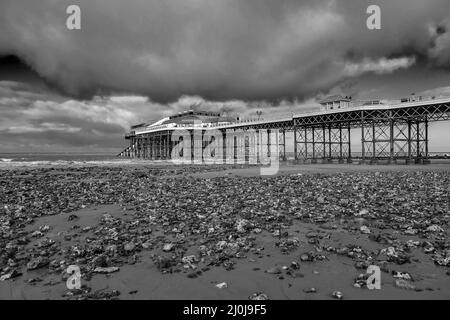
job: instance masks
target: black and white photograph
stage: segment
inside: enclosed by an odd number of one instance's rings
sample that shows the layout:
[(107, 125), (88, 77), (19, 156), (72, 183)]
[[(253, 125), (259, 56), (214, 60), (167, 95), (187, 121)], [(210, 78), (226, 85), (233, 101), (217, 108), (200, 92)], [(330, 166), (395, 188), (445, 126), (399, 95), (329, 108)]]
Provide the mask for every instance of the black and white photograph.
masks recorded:
[(174, 301), (166, 316), (175, 319), (226, 318), (265, 318), (276, 315), (272, 300), (296, 301), (325, 300), (450, 300), (450, 0), (0, 0), (0, 300), (119, 300)]

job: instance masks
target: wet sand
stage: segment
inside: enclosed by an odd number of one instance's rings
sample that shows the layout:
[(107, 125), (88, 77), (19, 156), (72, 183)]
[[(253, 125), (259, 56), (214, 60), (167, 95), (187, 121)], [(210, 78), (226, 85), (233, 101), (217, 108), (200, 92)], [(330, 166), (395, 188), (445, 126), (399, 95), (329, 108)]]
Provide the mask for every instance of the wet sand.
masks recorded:
[[(423, 251), (429, 241), (444, 252), (448, 242), (448, 220), (449, 212), (448, 184), (450, 165), (443, 163), (428, 166), (390, 166), (328, 165), (288, 165), (281, 168), (279, 175), (296, 181), (306, 174), (319, 184), (326, 184), (324, 195), (302, 195), (301, 208), (311, 213), (325, 209), (340, 211), (326, 195), (330, 192), (325, 175), (339, 179), (351, 175), (366, 187), (365, 179), (390, 179), (385, 174), (394, 174), (392, 178), (417, 180), (443, 181), (436, 192), (431, 184), (421, 191), (440, 199), (439, 210), (434, 223), (423, 221), (423, 229), (436, 224), (444, 229), (436, 233), (421, 230), (416, 234), (408, 234), (401, 224), (389, 226), (389, 217), (381, 225), (382, 215), (363, 217), (357, 215), (363, 203), (374, 203), (369, 190), (362, 192), (363, 199), (351, 209), (347, 203), (341, 207), (354, 214), (335, 215), (314, 221), (306, 215), (294, 215), (286, 211), (277, 213), (278, 204), (268, 205), (267, 212), (253, 212), (254, 216), (240, 213), (239, 205), (230, 200), (227, 217), (202, 218), (203, 212), (194, 213), (201, 217), (192, 224), (187, 220), (194, 215), (186, 213), (191, 208), (201, 207), (202, 201), (189, 207), (183, 205), (183, 195), (173, 201), (179, 201), (180, 219), (176, 219), (176, 214), (165, 217), (155, 213), (156, 208), (169, 211), (160, 192), (153, 200), (156, 204), (160, 195), (161, 204), (139, 207), (139, 197), (155, 191), (137, 190), (134, 204), (124, 194), (117, 195), (117, 203), (98, 204), (86, 202), (85, 207), (52, 215), (36, 216), (22, 226), (15, 227), (15, 231), (30, 238), (28, 243), (19, 246), (12, 269), (20, 269), (22, 275), (0, 282), (0, 299), (57, 299), (98, 298), (81, 293), (70, 294), (66, 286), (64, 268), (70, 263), (82, 266), (82, 284), (92, 293), (120, 291), (119, 299), (246, 299), (255, 292), (263, 292), (271, 299), (333, 299), (331, 293), (336, 290), (342, 292), (345, 299), (450, 299), (450, 277), (447, 267), (435, 263), (430, 254)], [(177, 184), (176, 179), (189, 180), (194, 194), (204, 195), (195, 185), (200, 184), (202, 189), (211, 186), (210, 181), (243, 187), (258, 183), (263, 188), (266, 184), (258, 180), (259, 168), (184, 170), (180, 172), (174, 167), (160, 175), (138, 175), (153, 165), (131, 162), (124, 170), (129, 173), (138, 170), (137, 180), (143, 179), (141, 186), (154, 185), (148, 179), (169, 188)], [(54, 172), (44, 171), (40, 173), (26, 172), (29, 168), (14, 168), (13, 180), (22, 181), (27, 180), (27, 174), (64, 177), (74, 183), (79, 173), (84, 181), (93, 180), (92, 189), (102, 179), (118, 182), (124, 174), (110, 173), (110, 165), (97, 168), (106, 172), (92, 177), (82, 171), (83, 165), (68, 165)], [(121, 270), (107, 275), (93, 272), (92, 257), (107, 255), (104, 246), (115, 242), (119, 246), (131, 240), (137, 246), (129, 252), (120, 251), (109, 255), (108, 266), (118, 266)], [(383, 266), (381, 291), (354, 287), (355, 279), (366, 270), (356, 263), (364, 261)], [(390, 261), (379, 251), (388, 247), (402, 248), (416, 241), (408, 250), (409, 262)], [(55, 263), (33, 270), (26, 270), (26, 262), (40, 254), (39, 249)], [(408, 272), (413, 280), (409, 281), (416, 289), (409, 290), (396, 287), (392, 271)], [(364, 253), (364, 259), (335, 252), (342, 247)], [(234, 223), (244, 216), (254, 225), (239, 231)], [(174, 265), (162, 269), (157, 262), (161, 257), (174, 260)], [(311, 252), (324, 257), (303, 262), (300, 255)], [(231, 252), (216, 248), (219, 241), (229, 242)], [(73, 255), (73, 247), (84, 247), (88, 253), (79, 256)], [(398, 210), (398, 216), (407, 218), (415, 204), (410, 204), (405, 212)], [(102, 248), (92, 252), (88, 245), (101, 240)], [(276, 185), (286, 182), (275, 177), (266, 177), (267, 181)], [(376, 240), (373, 235), (383, 235), (392, 239), (391, 243)], [(187, 264), (181, 258), (193, 255), (199, 260)], [(116, 228), (120, 239), (105, 241)], [(48, 226), (48, 230), (37, 236), (30, 235), (43, 226)], [(166, 252), (162, 248), (165, 243), (175, 243), (175, 248)], [(56, 250), (47, 249), (41, 242), (48, 239), (55, 242), (48, 247)], [(369, 226), (370, 234), (361, 233), (360, 226)], [(18, 238), (11, 235), (2, 244), (13, 242)], [(214, 285), (227, 282), (227, 288), (219, 289)], [(203, 245), (210, 250), (208, 254), (198, 248)], [(292, 193), (289, 189), (287, 201), (293, 201)], [(11, 179), (11, 175), (2, 174), (0, 179)], [(252, 202), (265, 194), (253, 198), (250, 192), (248, 196)], [(305, 293), (312, 287), (316, 289), (316, 293)], [(397, 190), (394, 180), (388, 187)], [(241, 211), (251, 212), (251, 204)], [(275, 274), (266, 271), (280, 267)], [(219, 202), (220, 209), (229, 202)], [(221, 196), (219, 189), (212, 198)], [(197, 231), (195, 224), (204, 222)], [(167, 169), (168, 164), (155, 164)], [(214, 208), (214, 204), (210, 203), (204, 207)], [(238, 250), (230, 245), (239, 243)], [(76, 219), (70, 220), (69, 215), (76, 215)], [(210, 227), (218, 229), (209, 234)], [(8, 262), (3, 259), (2, 269)], [(134, 224), (139, 219), (139, 228)], [(236, 193), (227, 191), (223, 195)], [(443, 242), (442, 248), (436, 245)]]

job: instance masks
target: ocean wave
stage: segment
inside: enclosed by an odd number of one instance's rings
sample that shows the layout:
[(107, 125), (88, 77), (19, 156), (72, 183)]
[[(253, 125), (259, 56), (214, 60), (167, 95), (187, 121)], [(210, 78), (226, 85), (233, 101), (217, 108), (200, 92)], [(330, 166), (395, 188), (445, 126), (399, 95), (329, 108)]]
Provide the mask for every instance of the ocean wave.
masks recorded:
[[(146, 160), (132, 159), (125, 159), (103, 160), (91, 160), (85, 161), (63, 160), (54, 160), (50, 161), (46, 160), (30, 161), (22, 161), (18, 160), (10, 161), (3, 161), (11, 159), (7, 159), (0, 158), (0, 168), (25, 167), (53, 167), (76, 166), (100, 166), (119, 165), (148, 164), (152, 162)], [(153, 162), (158, 163), (158, 160)]]
[(12, 162), (14, 159), (5, 158), (1, 158), (0, 161), (5, 162)]

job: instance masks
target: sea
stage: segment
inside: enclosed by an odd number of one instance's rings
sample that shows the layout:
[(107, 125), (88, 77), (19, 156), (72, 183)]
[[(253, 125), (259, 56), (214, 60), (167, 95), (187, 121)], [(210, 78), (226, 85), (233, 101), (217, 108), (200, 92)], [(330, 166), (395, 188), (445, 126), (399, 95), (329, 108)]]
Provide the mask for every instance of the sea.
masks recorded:
[(118, 159), (115, 154), (111, 153), (84, 153), (86, 154), (78, 153), (0, 153), (0, 163), (21, 162), (66, 162), (107, 161), (112, 161)]
[[(129, 159), (119, 158), (113, 153), (0, 153), (0, 165), (3, 166), (10, 164), (18, 165), (21, 163), (25, 165), (43, 164), (86, 163), (86, 162), (93, 163), (116, 162), (127, 162), (132, 161)], [(430, 152), (429, 156), (432, 159), (450, 159), (450, 152)], [(358, 158), (361, 152), (352, 152), (353, 157)], [(293, 159), (295, 154), (287, 153), (288, 159)]]

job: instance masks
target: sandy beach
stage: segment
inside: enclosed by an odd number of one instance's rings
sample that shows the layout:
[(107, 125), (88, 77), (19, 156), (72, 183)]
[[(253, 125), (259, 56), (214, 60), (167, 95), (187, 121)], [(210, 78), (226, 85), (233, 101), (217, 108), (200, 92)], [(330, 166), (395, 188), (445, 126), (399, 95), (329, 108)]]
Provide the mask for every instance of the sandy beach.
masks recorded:
[[(254, 294), (264, 294), (270, 299), (333, 299), (333, 292), (340, 291), (345, 299), (450, 299), (450, 252), (449, 248), (450, 184), (450, 163), (443, 161), (426, 166), (377, 165), (282, 165), (278, 176), (259, 177), (259, 168), (241, 165), (227, 166), (177, 166), (166, 163), (151, 163), (144, 161), (122, 160), (109, 162), (59, 163), (1, 163), (0, 171), (0, 299), (247, 299)], [(380, 290), (368, 290), (361, 282), (369, 264), (379, 266), (382, 272)], [(69, 290), (65, 284), (69, 276), (65, 270), (71, 264), (81, 268), (81, 290)]]

